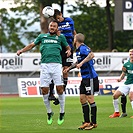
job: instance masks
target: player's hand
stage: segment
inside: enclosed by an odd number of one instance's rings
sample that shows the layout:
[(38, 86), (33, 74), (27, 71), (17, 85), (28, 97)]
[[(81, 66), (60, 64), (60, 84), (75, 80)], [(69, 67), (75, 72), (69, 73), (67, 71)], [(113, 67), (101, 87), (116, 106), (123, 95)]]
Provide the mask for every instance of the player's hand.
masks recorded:
[(63, 73), (65, 73), (69, 72), (69, 68), (67, 68), (63, 70)]
[(18, 50), (17, 53), (18, 57), (21, 53), (22, 55), (22, 51), (20, 50)]
[(79, 69), (82, 65), (82, 63), (80, 63), (76, 65), (76, 68)]
[(57, 32), (58, 37), (59, 35), (60, 37), (61, 32), (59, 29)]
[(68, 58), (71, 54), (71, 51), (69, 50), (66, 51), (67, 56)]
[(121, 82), (121, 79), (117, 79), (117, 82)]

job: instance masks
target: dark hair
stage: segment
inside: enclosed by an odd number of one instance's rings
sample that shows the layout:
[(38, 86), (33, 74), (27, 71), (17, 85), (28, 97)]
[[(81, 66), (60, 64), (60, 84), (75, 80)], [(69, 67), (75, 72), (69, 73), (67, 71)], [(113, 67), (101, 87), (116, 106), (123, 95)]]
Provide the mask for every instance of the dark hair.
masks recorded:
[(60, 15), (61, 13), (58, 9), (54, 9), (54, 13), (53, 18), (56, 19), (57, 15)]
[(52, 22), (53, 22), (57, 23), (58, 26), (58, 22), (57, 20), (51, 20), (49, 24)]

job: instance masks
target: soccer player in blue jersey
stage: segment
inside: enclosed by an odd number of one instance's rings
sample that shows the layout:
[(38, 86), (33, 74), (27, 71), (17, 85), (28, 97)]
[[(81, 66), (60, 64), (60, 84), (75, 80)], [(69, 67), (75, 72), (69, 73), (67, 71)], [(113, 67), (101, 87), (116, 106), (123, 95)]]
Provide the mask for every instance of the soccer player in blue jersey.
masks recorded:
[[(82, 129), (89, 130), (90, 130), (97, 127), (97, 107), (94, 98), (94, 92), (98, 92), (99, 90), (99, 86), (98, 75), (95, 70), (93, 65), (93, 61), (94, 55), (90, 48), (86, 45), (84, 44), (84, 40), (85, 38), (83, 34), (79, 33), (75, 35), (74, 40), (74, 45), (76, 46), (76, 50), (77, 62), (73, 64), (62, 72), (67, 72), (72, 69), (76, 67), (76, 68), (80, 68), (80, 71), (82, 79), (80, 86), (80, 101), (82, 108), (84, 120), (83, 125), (81, 125), (78, 129), (84, 130)], [(91, 107), (91, 112), (90, 110)], [(90, 107), (88, 106), (90, 105)], [(89, 102), (89, 105), (88, 104)]]
[[(63, 70), (67, 68), (72, 64), (73, 60), (73, 49), (74, 51), (73, 43), (74, 35), (75, 37), (76, 33), (74, 26), (74, 22), (71, 18), (67, 17), (63, 17), (62, 13), (57, 9), (54, 10), (54, 14), (53, 18), (58, 21), (59, 28), (58, 26), (59, 33), (60, 35), (60, 33), (64, 35), (65, 36), (68, 43), (71, 48), (71, 53), (72, 53), (68, 58), (65, 53), (66, 51), (65, 47), (62, 48), (62, 62)], [(58, 102), (54, 97), (52, 93), (53, 91), (54, 86), (52, 83), (50, 86), (50, 95), (49, 99), (51, 99), (52, 101), (52, 99), (56, 101), (53, 103), (58, 104)], [(68, 73), (64, 73), (66, 74), (63, 74), (64, 82), (64, 91), (67, 85), (68, 77)]]

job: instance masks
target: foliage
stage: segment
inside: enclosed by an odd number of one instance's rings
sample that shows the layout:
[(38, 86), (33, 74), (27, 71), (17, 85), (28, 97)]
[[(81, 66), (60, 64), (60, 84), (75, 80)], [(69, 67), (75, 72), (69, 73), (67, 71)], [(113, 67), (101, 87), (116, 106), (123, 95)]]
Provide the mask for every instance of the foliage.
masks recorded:
[[(42, 19), (41, 15), (40, 13), (43, 7), (47, 5), (51, 5), (52, 3), (56, 3), (60, 4), (63, 0), (23, 0), (24, 1), (18, 0), (14, 0), (14, 3), (18, 4), (17, 5), (16, 7), (11, 7), (10, 11), (5, 8), (0, 9), (1, 22), (0, 27), (0, 34), (1, 32), (0, 41), (0, 52), (15, 52), (19, 49), (23, 47), (34, 40), (40, 32), (47, 28), (47, 20)], [(95, 0), (90, 4), (88, 0), (86, 3), (82, 0), (79, 0), (76, 2), (77, 6), (71, 5), (73, 8), (67, 12), (71, 13), (75, 13), (77, 14), (71, 16), (73, 19), (75, 23), (75, 28), (77, 32), (80, 32), (84, 34), (86, 38), (85, 43), (89, 46), (90, 46), (93, 51), (109, 51), (108, 38), (108, 27), (107, 16), (105, 7), (100, 7), (97, 3), (96, 5)], [(121, 52), (123, 51), (126, 52), (132, 47), (133, 47), (133, 38), (132, 40), (133, 31), (119, 31), (115, 32), (113, 27), (113, 33), (114, 37), (113, 44), (113, 48), (116, 49)], [(111, 18), (113, 26), (114, 28), (114, 6), (110, 7), (111, 14)], [(35, 27), (34, 24), (40, 22), (40, 25)], [(34, 28), (29, 31), (29, 27), (33, 26), (32, 27)], [(34, 51), (38, 51), (37, 47)]]
[(97, 51), (106, 50), (108, 46), (106, 45), (108, 45), (107, 38), (108, 40), (107, 31), (107, 27), (106, 12), (104, 8), (102, 8), (94, 2), (95, 3), (90, 4), (90, 6), (87, 5), (90, 3), (85, 3), (80, 0), (77, 3), (78, 6), (74, 7), (73, 5), (73, 11), (80, 11), (80, 14), (78, 15), (71, 16), (73, 19), (75, 23), (75, 28), (77, 32), (79, 32), (83, 33), (86, 37), (85, 43), (94, 51)]
[[(96, 5), (95, 0), (90, 4), (89, 2), (85, 3), (81, 0), (76, 1), (77, 5), (78, 6), (70, 5), (74, 8), (72, 10), (68, 10), (69, 13), (79, 12), (81, 13), (77, 15), (77, 14), (71, 16), (73, 19), (75, 23), (75, 28), (77, 32), (79, 32), (83, 33), (86, 37), (85, 42), (88, 46), (90, 46), (93, 51), (105, 51), (107, 52), (109, 48), (108, 43), (108, 28), (106, 11), (105, 7), (100, 7), (97, 3)], [(113, 27), (113, 33), (114, 37), (113, 44), (113, 48), (118, 50), (120, 52), (127, 52), (132, 46), (133, 48), (133, 41), (132, 39), (133, 31), (121, 31), (115, 32)], [(110, 9), (111, 14), (111, 18), (113, 26), (114, 28), (114, 6), (111, 6)]]
[[(59, 3), (62, 1), (60, 0), (38, 0), (23, 0), (25, 1), (18, 0), (14, 0), (14, 2), (17, 6), (11, 7), (9, 11), (7, 8), (4, 8), (0, 9), (1, 20), (0, 31), (1, 34), (0, 39), (0, 52), (15, 52), (19, 49), (32, 42), (35, 37), (41, 32), (41, 30), (40, 26), (38, 27), (34, 27), (34, 30), (31, 29), (31, 31), (28, 30), (31, 25), (32, 27), (35, 23), (40, 22), (40, 5), (42, 4), (43, 6), (50, 5), (53, 3)], [(25, 44), (26, 43), (28, 44)], [(36, 52), (36, 49), (35, 50)]]

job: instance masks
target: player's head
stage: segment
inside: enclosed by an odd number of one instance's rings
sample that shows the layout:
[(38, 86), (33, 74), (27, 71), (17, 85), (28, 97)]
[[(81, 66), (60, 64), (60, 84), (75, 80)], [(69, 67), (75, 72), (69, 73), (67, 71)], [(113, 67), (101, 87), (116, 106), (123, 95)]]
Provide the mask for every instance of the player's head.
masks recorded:
[(49, 32), (52, 36), (52, 34), (56, 34), (58, 30), (58, 22), (56, 20), (52, 20), (49, 24)]
[(133, 60), (133, 49), (130, 49), (129, 52), (130, 59)]
[(75, 47), (77, 42), (78, 43), (80, 44), (84, 43), (85, 37), (82, 33), (79, 33), (75, 35), (74, 38), (74, 43)]
[(54, 9), (54, 14), (53, 18), (59, 22), (62, 22), (64, 19), (62, 14), (58, 9)]

